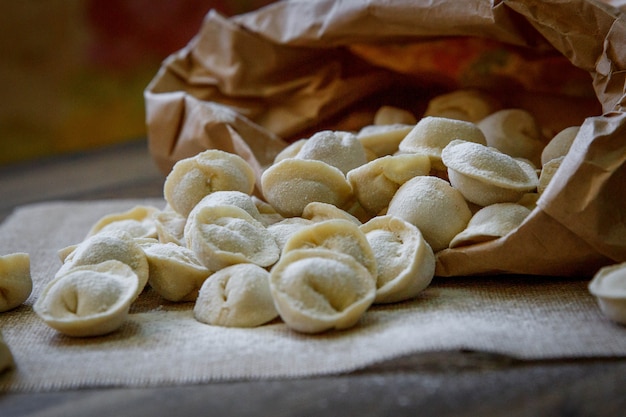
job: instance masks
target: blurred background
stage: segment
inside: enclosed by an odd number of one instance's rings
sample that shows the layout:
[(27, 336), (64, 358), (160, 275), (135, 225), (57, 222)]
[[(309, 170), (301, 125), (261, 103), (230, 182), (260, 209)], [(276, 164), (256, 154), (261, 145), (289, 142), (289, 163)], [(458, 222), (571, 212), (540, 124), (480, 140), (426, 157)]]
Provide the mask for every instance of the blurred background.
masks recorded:
[(56, 155), (83, 151), (122, 142), (145, 140), (145, 117), (143, 91), (168, 55), (183, 47), (197, 32), (206, 13), (212, 8), (227, 16), (248, 12), (269, 4), (273, 0), (21, 0), (0, 2), (0, 166)]

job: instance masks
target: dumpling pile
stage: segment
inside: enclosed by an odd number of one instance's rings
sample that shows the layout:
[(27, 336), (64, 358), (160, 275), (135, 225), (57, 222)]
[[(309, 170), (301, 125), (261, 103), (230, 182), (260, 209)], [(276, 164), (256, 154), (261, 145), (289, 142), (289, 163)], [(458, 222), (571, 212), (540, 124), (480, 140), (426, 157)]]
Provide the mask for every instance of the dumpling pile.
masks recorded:
[(547, 140), (530, 114), (517, 109), (501, 109), (491, 97), (478, 91), (462, 90), (433, 98), (421, 120), (406, 110), (383, 105), (370, 124), (357, 132), (324, 130), (289, 144), (262, 173), (256, 172), (241, 156), (218, 150), (208, 150), (177, 162), (165, 180), (163, 191), (166, 204), (163, 208), (139, 206), (123, 213), (113, 213), (97, 221), (81, 243), (58, 250), (62, 265), (36, 302), (35, 311), (52, 327), (70, 336), (102, 335), (117, 330), (128, 316), (129, 307), (148, 286), (167, 301), (193, 303), (194, 319), (211, 326), (254, 327), (281, 320), (295, 331), (309, 334), (354, 327), (372, 305), (413, 300), (434, 280), (436, 255), (444, 249), (481, 244), (513, 232), (533, 210), (539, 193), (548, 186), (579, 130), (575, 126)]

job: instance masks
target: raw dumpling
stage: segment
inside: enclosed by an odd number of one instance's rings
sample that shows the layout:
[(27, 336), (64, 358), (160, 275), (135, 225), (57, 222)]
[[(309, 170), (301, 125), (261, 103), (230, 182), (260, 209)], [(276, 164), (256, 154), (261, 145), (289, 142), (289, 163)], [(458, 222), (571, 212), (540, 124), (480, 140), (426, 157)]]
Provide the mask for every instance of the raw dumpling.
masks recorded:
[(526, 218), (530, 214), (531, 210), (526, 207), (516, 203), (498, 203), (481, 208), (476, 212), (470, 220), (466, 229), (461, 232), (452, 239), (449, 246), (452, 248), (488, 241), (504, 236), (519, 226)]
[(461, 193), (444, 180), (433, 176), (418, 176), (404, 183), (398, 190), (389, 204), (387, 214), (399, 217), (416, 226), (420, 231), (424, 238), (435, 252), (447, 248), (452, 238), (466, 227), (472, 215), (471, 211)]
[(281, 151), (276, 155), (272, 163), (275, 164), (285, 159), (291, 158), (295, 158), (302, 147), (306, 143), (307, 139), (303, 138), (293, 142), (289, 144)]
[(525, 193), (535, 190), (538, 184), (538, 178), (535, 168), (528, 162), (520, 159), (516, 159), (492, 147), (455, 139), (442, 152), (443, 163), (448, 167), (448, 175), (451, 185), (460, 191), (467, 200), (480, 206), (486, 206), (497, 203), (518, 201)]
[(207, 195), (213, 192), (226, 190), (243, 192), (247, 194), (252, 194), (256, 180), (254, 169), (239, 155), (215, 149), (209, 149), (189, 158), (178, 161), (173, 167), (166, 179), (164, 185), (164, 196), (166, 201), (176, 212), (186, 217), (196, 204)]
[(391, 216), (377, 216), (360, 227), (364, 233), (375, 255), (378, 270), (377, 277), (377, 289), (374, 303), (389, 303), (403, 301), (414, 297), (428, 286), (434, 277), (435, 265), (435, 255), (417, 227), (400, 218)]
[(280, 249), (282, 251), (285, 243), (295, 232), (314, 223), (313, 221), (300, 217), (292, 217), (290, 218), (286, 218), (281, 221), (268, 226), (267, 229), (274, 238)]
[(98, 233), (86, 239), (76, 246), (75, 250), (65, 258), (65, 261), (55, 275), (58, 276), (65, 274), (72, 269), (79, 266), (94, 265), (109, 260), (117, 260), (131, 267), (138, 279), (137, 296), (142, 292), (148, 281), (149, 273), (149, 268), (147, 259), (144, 251), (134, 238), (126, 232), (120, 231), (107, 231)]
[(110, 214), (103, 217), (93, 225), (87, 235), (89, 237), (95, 234), (103, 231), (120, 230), (127, 232), (133, 237), (139, 238), (150, 237), (157, 237), (156, 225), (154, 220), (153, 215), (159, 211), (156, 207), (138, 205), (125, 212)]
[(213, 274), (209, 279), (205, 281), (201, 288), (193, 310), (195, 318), (199, 321), (207, 324), (228, 327), (255, 327), (267, 323), (278, 316), (273, 300), (269, 284), (270, 275), (268, 271), (254, 264), (237, 264), (223, 269)]
[(153, 214), (153, 221), (154, 219), (158, 240), (162, 243), (174, 243), (180, 245), (184, 245), (184, 229), (187, 219), (185, 216), (183, 216), (169, 207)]
[(487, 116), (499, 109), (499, 105), (493, 97), (486, 93), (476, 90), (459, 90), (437, 96), (430, 100), (423, 116), (429, 116), (442, 117), (466, 121), (474, 123), (478, 122)]
[(595, 296), (601, 310), (609, 319), (618, 323), (626, 325), (626, 263), (620, 263), (601, 268), (593, 277), (588, 286), (590, 293)]
[(253, 263), (263, 267), (271, 266), (277, 261), (280, 254), (280, 250), (274, 238), (262, 223), (255, 219), (246, 211), (238, 207), (230, 205), (212, 206), (206, 206), (200, 205), (193, 209), (189, 216), (185, 229), (186, 246), (196, 253), (197, 257), (209, 270), (216, 271), (233, 264), (242, 263)]
[(360, 141), (364, 148), (372, 152), (376, 157), (380, 157), (397, 153), (400, 143), (414, 127), (414, 123), (412, 124), (369, 125), (362, 128), (357, 134), (357, 139)]
[(170, 243), (156, 243), (143, 247), (148, 261), (150, 273), (148, 283), (164, 299), (175, 302), (194, 301), (197, 297), (199, 289), (212, 272), (202, 264), (193, 251), (185, 247)]
[(354, 224), (360, 225), (361, 221), (350, 213), (331, 204), (319, 202), (310, 202), (303, 210), (302, 218), (316, 222), (335, 219), (341, 219), (353, 222)]
[(495, 148), (508, 155), (515, 158), (523, 158), (528, 160), (536, 166), (541, 166), (541, 154), (545, 145), (539, 124), (531, 113), (522, 109), (505, 109), (494, 112), (477, 123), (478, 127), (482, 130), (486, 138), (488, 146)]
[(442, 162), (441, 157), (442, 150), (452, 141), (456, 139), (461, 139), (471, 142), (486, 144), (486, 140), (485, 136), (478, 126), (471, 122), (440, 117), (429, 116), (421, 119), (415, 126), (399, 144), (399, 151), (402, 153), (416, 153), (428, 155), (431, 160), (432, 168), (436, 170), (445, 171), (445, 167)]
[(362, 144), (353, 133), (340, 131), (327, 131), (321, 131), (316, 133), (306, 140), (295, 157), (297, 159), (315, 160), (324, 162), (339, 169), (344, 175), (350, 170), (367, 162), (366, 154)]
[(560, 131), (549, 141), (543, 149), (541, 155), (541, 162), (542, 166), (549, 162), (550, 160), (565, 156), (568, 153), (571, 146), (580, 129), (580, 126), (571, 126)]
[(339, 169), (321, 161), (298, 159), (285, 159), (277, 164), (270, 166), (261, 176), (262, 190), (265, 200), (274, 207), (279, 214), (286, 217), (301, 216), (304, 209), (307, 204), (314, 201), (332, 204), (341, 208), (352, 198), (352, 189), (345, 176)]
[(376, 290), (376, 281), (365, 267), (351, 256), (326, 249), (301, 249), (284, 253), (278, 263), (272, 268), (270, 278), (270, 287), (276, 308), (280, 316), (288, 327), (302, 333), (317, 333), (332, 329), (345, 329), (354, 326), (374, 301)]
[(66, 335), (78, 337), (97, 336), (107, 334), (119, 328), (128, 316), (130, 306), (138, 290), (138, 280), (136, 274), (128, 265), (116, 260), (109, 260), (96, 265), (77, 266), (67, 273), (63, 275), (55, 277), (44, 289), (33, 307), (38, 316), (49, 326)]
[(30, 254), (18, 252), (2, 256), (0, 256), (0, 312), (4, 312), (15, 308), (24, 303), (31, 293), (33, 285), (30, 269)]
[(386, 125), (399, 124), (414, 125), (417, 121), (416, 117), (410, 111), (400, 108), (392, 106), (384, 105), (379, 108), (376, 112), (374, 116), (374, 125)]
[(541, 170), (537, 187), (537, 192), (540, 196), (543, 193), (560, 167), (566, 156), (561, 156), (550, 160), (544, 164)]
[(343, 253), (351, 256), (365, 267), (375, 279), (377, 273), (376, 258), (368, 241), (358, 225), (351, 221), (340, 219), (333, 219), (311, 224), (295, 232), (286, 242), (283, 248), (283, 253), (294, 250), (302, 249), (323, 248), (336, 253)]
[(356, 198), (369, 215), (374, 216), (386, 209), (394, 194), (403, 183), (416, 176), (429, 174), (431, 166), (429, 157), (421, 154), (397, 154), (399, 155), (381, 157), (348, 172), (347, 177)]
[(252, 199), (259, 212), (261, 221), (264, 225), (268, 226), (281, 221), (285, 218), (277, 212), (274, 207), (270, 204), (255, 196), (252, 196)]
[(196, 206), (217, 206), (230, 205), (238, 207), (244, 210), (254, 218), (259, 221), (262, 221), (263, 219), (251, 195), (238, 191), (216, 191), (204, 197)]

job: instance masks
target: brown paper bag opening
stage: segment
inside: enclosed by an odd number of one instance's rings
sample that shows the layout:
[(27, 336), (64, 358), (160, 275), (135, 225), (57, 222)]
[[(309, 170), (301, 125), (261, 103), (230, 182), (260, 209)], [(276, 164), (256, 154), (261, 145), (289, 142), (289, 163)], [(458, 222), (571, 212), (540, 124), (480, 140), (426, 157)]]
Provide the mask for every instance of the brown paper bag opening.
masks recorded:
[(626, 76), (626, 25), (622, 11), (600, 2), (576, 0), (565, 3), (557, 1), (456, 1), (339, 2), (325, 0), (313, 2), (289, 1), (276, 3), (251, 13), (227, 19), (210, 11), (196, 37), (187, 46), (167, 59), (145, 92), (149, 146), (156, 163), (166, 174), (176, 161), (213, 147), (243, 156), (260, 174), (288, 143), (323, 129), (355, 130), (369, 123), (377, 107), (386, 103), (411, 110), (418, 118), (431, 96), (458, 88), (477, 87), (496, 94), (506, 107), (521, 107), (532, 111), (549, 135), (571, 125), (581, 125), (581, 131), (555, 177), (538, 202), (538, 206), (518, 229), (494, 241), (438, 252), (437, 276), (453, 276), (503, 273), (566, 276), (589, 276), (605, 264), (626, 261), (626, 165), (626, 117), (624, 111)]

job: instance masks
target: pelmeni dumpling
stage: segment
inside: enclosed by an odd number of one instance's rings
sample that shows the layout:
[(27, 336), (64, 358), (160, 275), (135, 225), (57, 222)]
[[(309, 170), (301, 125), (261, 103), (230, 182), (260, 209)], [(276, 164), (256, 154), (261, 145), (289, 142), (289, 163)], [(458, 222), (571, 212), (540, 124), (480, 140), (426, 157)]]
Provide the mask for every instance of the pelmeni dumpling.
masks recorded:
[(184, 245), (184, 229), (187, 219), (187, 218), (167, 206), (166, 208), (153, 214), (153, 218), (157, 233), (158, 240), (162, 243), (174, 243), (180, 245)]
[(144, 251), (134, 238), (126, 232), (122, 231), (109, 231), (98, 233), (86, 239), (76, 246), (75, 250), (66, 257), (65, 261), (56, 274), (56, 277), (67, 273), (72, 269), (79, 266), (94, 265), (109, 260), (117, 260), (131, 267), (138, 279), (137, 296), (142, 292), (148, 281), (149, 273), (149, 268), (147, 259)]
[(340, 219), (346, 220), (354, 223), (360, 226), (361, 221), (350, 213), (331, 204), (319, 202), (312, 202), (306, 205), (302, 214), (302, 218), (315, 222), (319, 222), (327, 220)]
[(374, 303), (389, 303), (407, 300), (414, 297), (428, 286), (434, 277), (435, 265), (435, 255), (417, 227), (398, 217), (388, 216), (377, 216), (360, 227), (371, 246), (376, 258), (377, 268), (377, 289)]
[(170, 243), (155, 243), (144, 246), (144, 251), (148, 260), (150, 273), (148, 283), (160, 296), (167, 300), (175, 302), (194, 301), (197, 297), (199, 289), (212, 272), (202, 264), (193, 251), (185, 247)]
[(474, 244), (489, 241), (504, 236), (516, 228), (527, 218), (531, 211), (529, 208), (516, 203), (497, 203), (482, 208), (473, 215), (468, 224), (466, 229), (462, 231), (453, 238), (449, 246), (452, 248)]
[(229, 327), (256, 327), (275, 319), (278, 315), (272, 296), (269, 283), (270, 273), (265, 269), (253, 264), (243, 263), (227, 267), (213, 274), (209, 279), (205, 281), (201, 288), (193, 310), (194, 316), (197, 320), (206, 324)]
[(445, 167), (441, 160), (441, 152), (452, 140), (459, 139), (482, 144), (486, 144), (486, 140), (485, 136), (478, 126), (471, 122), (440, 117), (429, 116), (421, 119), (415, 126), (399, 144), (399, 151), (402, 153), (418, 153), (427, 155), (431, 160), (432, 168), (436, 170), (445, 171)]
[(614, 322), (626, 325), (626, 263), (619, 263), (601, 268), (594, 276), (588, 286), (590, 293), (595, 296), (600, 308), (604, 315)]
[(77, 266), (64, 275), (58, 276), (48, 283), (34, 305), (34, 311), (47, 325), (68, 336), (81, 337), (105, 335), (119, 328), (128, 316), (130, 306), (138, 290), (139, 284), (136, 273), (127, 265), (117, 260), (109, 260), (95, 265)]
[(383, 105), (375, 113), (373, 121), (374, 125), (389, 125), (398, 124), (413, 125), (418, 122), (413, 113), (407, 110), (393, 106)]
[(293, 159), (285, 159), (264, 171), (261, 178), (263, 196), (268, 203), (272, 205), (280, 215), (287, 217), (300, 216), (308, 203), (316, 201), (332, 204), (341, 208), (352, 199), (352, 189), (345, 176), (339, 169), (321, 161), (315, 160)]
[(238, 207), (244, 210), (254, 218), (259, 221), (261, 221), (262, 217), (251, 195), (238, 191), (216, 191), (210, 194), (209, 194), (199, 201), (196, 207), (201, 206), (217, 206), (230, 205)]
[(375, 279), (377, 272), (376, 258), (368, 241), (358, 225), (351, 221), (342, 219), (333, 219), (311, 224), (297, 231), (286, 241), (283, 247), (283, 253), (294, 250), (302, 249), (323, 248), (338, 253), (343, 253), (351, 256), (365, 267)]
[(344, 175), (350, 170), (367, 162), (366, 154), (362, 144), (357, 139), (356, 135), (350, 132), (336, 131), (332, 131), (324, 130), (316, 133), (306, 140), (294, 158), (298, 159), (315, 160), (324, 162), (339, 169)]
[(448, 175), (451, 185), (460, 191), (467, 200), (480, 206), (486, 206), (497, 203), (518, 201), (525, 193), (536, 190), (538, 183), (538, 178), (535, 168), (526, 161), (514, 158), (492, 147), (455, 139), (442, 151), (442, 160), (448, 168)]
[(95, 234), (103, 231), (120, 230), (127, 232), (133, 237), (139, 238), (150, 237), (157, 237), (157, 231), (153, 215), (159, 211), (156, 207), (138, 205), (124, 212), (111, 214), (103, 217), (93, 225), (87, 235), (89, 237)]
[(542, 195), (545, 190), (560, 167), (562, 163), (566, 156), (560, 156), (552, 159), (548, 161), (543, 165), (540, 173), (537, 187), (537, 191), (538, 195)]
[(254, 170), (243, 158), (235, 154), (215, 149), (209, 149), (191, 157), (177, 161), (165, 180), (163, 193), (168, 204), (181, 215), (186, 216), (201, 199), (212, 192), (225, 190), (232, 191), (240, 191), (251, 195), (255, 186), (256, 179)]
[(307, 219), (300, 217), (290, 217), (268, 226), (267, 229), (274, 238), (281, 251), (287, 241), (293, 234), (301, 229), (314, 223), (312, 220)]
[(377, 157), (395, 154), (398, 150), (399, 144), (414, 127), (414, 123), (411, 124), (368, 125), (362, 128), (357, 134), (357, 138), (361, 143), (365, 149), (371, 151)]
[(560, 131), (546, 144), (541, 153), (541, 162), (542, 166), (551, 160), (556, 158), (563, 157), (568, 153), (570, 148), (580, 129), (580, 126), (571, 126)]
[(332, 329), (345, 329), (354, 326), (374, 301), (376, 290), (376, 280), (365, 267), (352, 256), (322, 248), (323, 249), (303, 249), (284, 252), (277, 264), (272, 267), (270, 278), (270, 288), (277, 311), (287, 326), (299, 332), (308, 333), (318, 333)]
[(275, 164), (285, 159), (291, 158), (295, 158), (298, 153), (302, 147), (308, 139), (304, 138), (290, 143), (281, 151), (274, 157), (273, 164)]
[(387, 215), (399, 217), (416, 226), (420, 231), (424, 238), (435, 252), (447, 248), (452, 238), (466, 227), (472, 215), (469, 207), (462, 194), (446, 181), (434, 176), (419, 176), (411, 179), (400, 187), (390, 202)]
[(240, 263), (253, 263), (263, 267), (271, 266), (277, 261), (280, 254), (280, 250), (275, 240), (265, 226), (240, 207), (229, 205), (212, 206), (208, 205), (198, 205), (189, 215), (184, 234), (187, 247), (193, 251), (201, 262), (211, 271), (217, 271), (229, 265)]
[(499, 105), (493, 97), (486, 93), (476, 90), (468, 89), (470, 90), (457, 90), (452, 92), (439, 95), (430, 100), (423, 116), (431, 116), (448, 118), (476, 123), (489, 115), (499, 109)]
[(30, 268), (30, 257), (28, 253), (18, 252), (0, 256), (0, 312), (4, 312), (15, 308), (25, 302), (31, 294), (33, 285)]
[(401, 185), (411, 178), (421, 175), (428, 175), (431, 167), (430, 158), (422, 154), (397, 154), (399, 155), (381, 157), (348, 172), (347, 177), (356, 198), (369, 215), (374, 216), (386, 209), (393, 196)]
[(251, 197), (260, 215), (260, 219), (263, 224), (267, 226), (281, 221), (285, 219), (282, 215), (280, 215), (272, 205), (255, 196)]
[(495, 148), (508, 155), (515, 158), (523, 158), (529, 160), (536, 166), (540, 166), (541, 162), (541, 154), (545, 145), (539, 124), (533, 115), (528, 111), (521, 109), (504, 109), (495, 112), (486, 117), (476, 124), (482, 130), (486, 138), (488, 146)]

